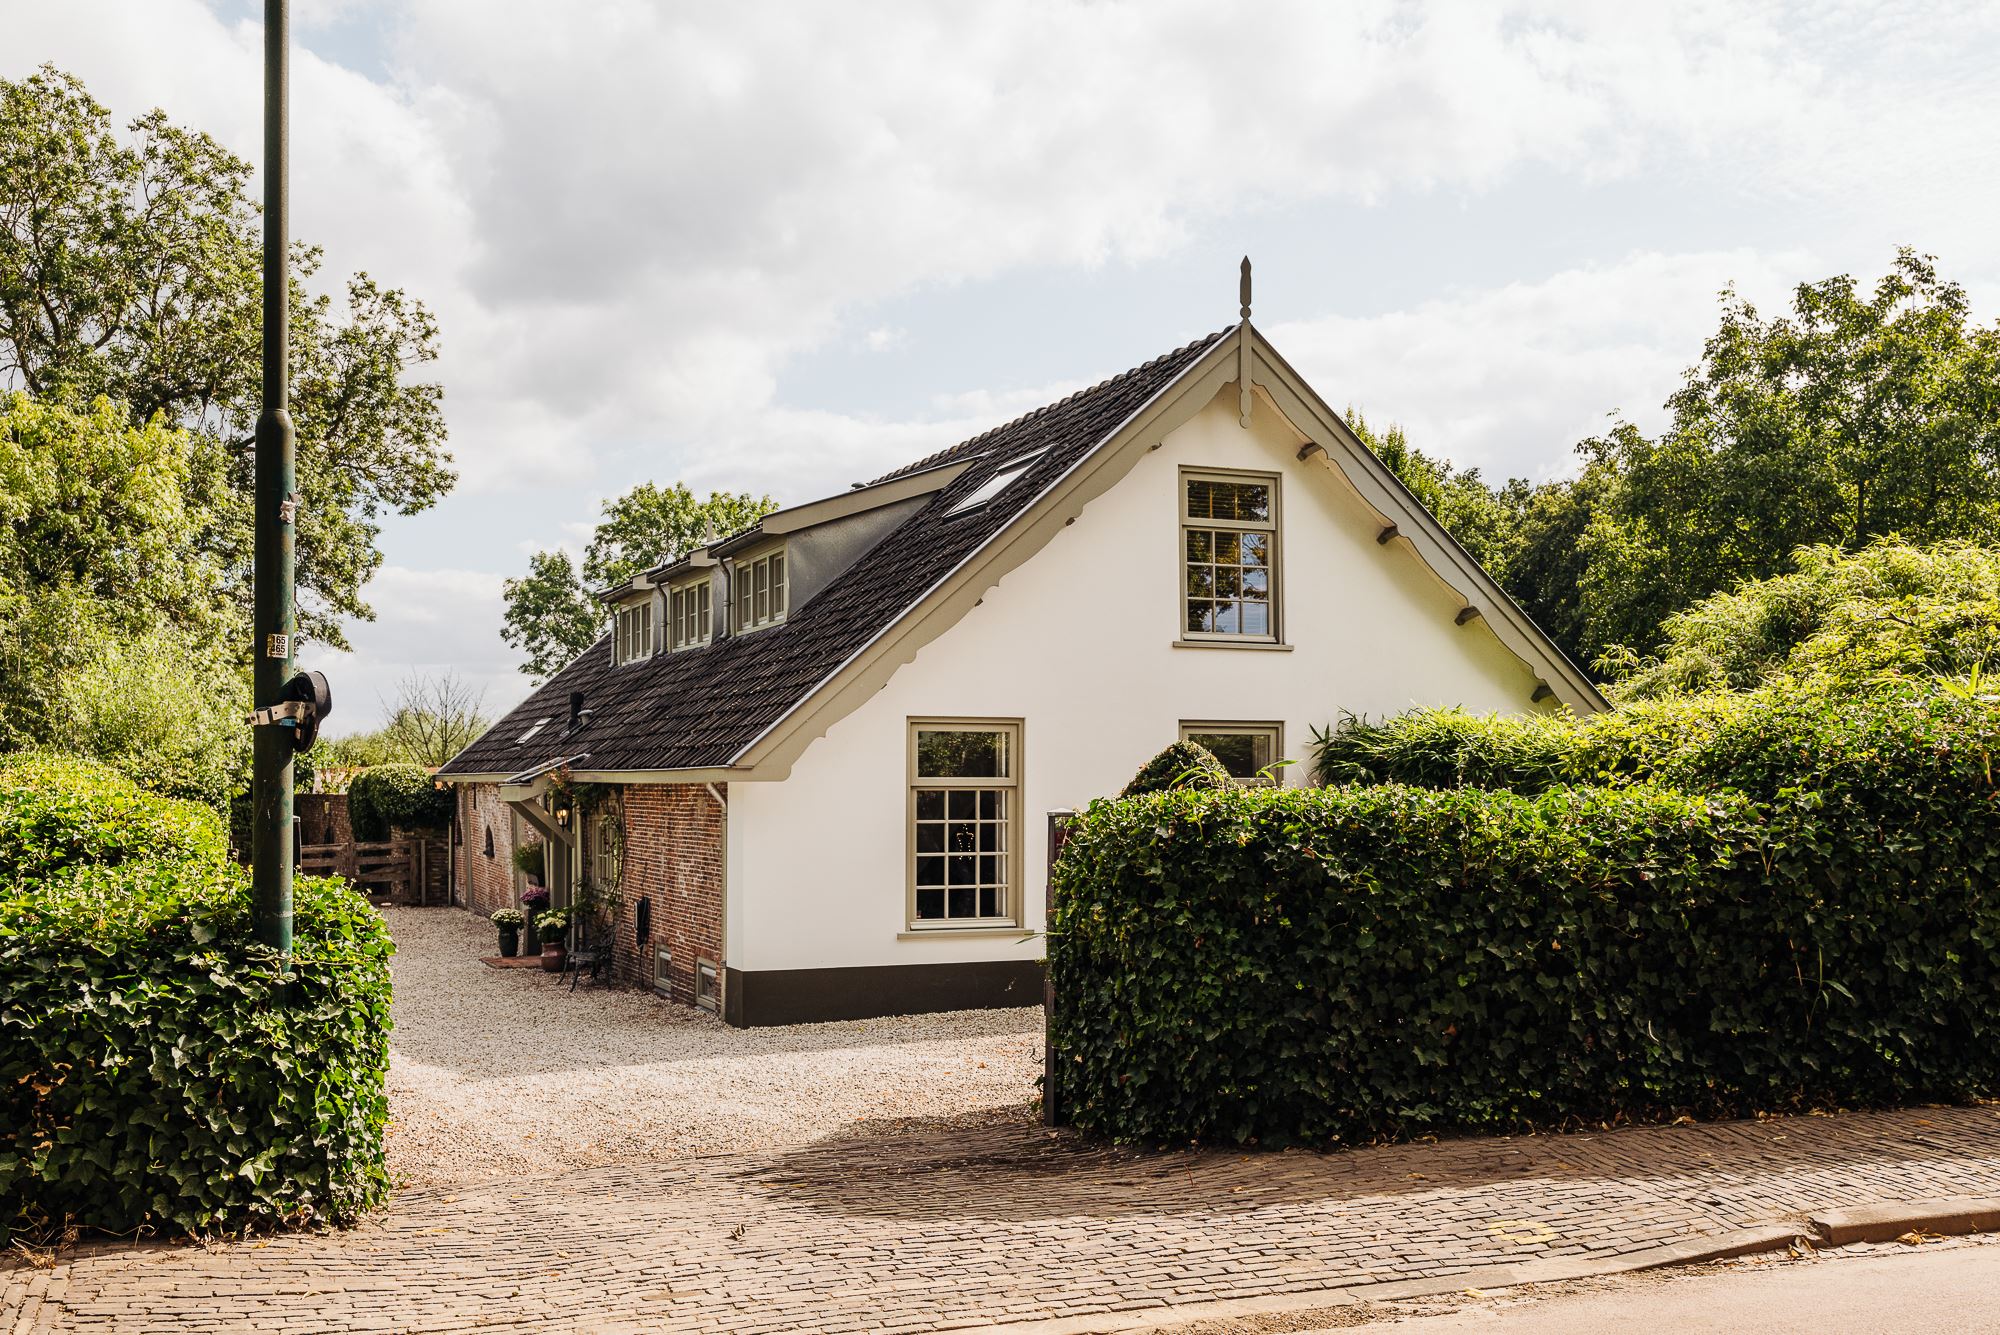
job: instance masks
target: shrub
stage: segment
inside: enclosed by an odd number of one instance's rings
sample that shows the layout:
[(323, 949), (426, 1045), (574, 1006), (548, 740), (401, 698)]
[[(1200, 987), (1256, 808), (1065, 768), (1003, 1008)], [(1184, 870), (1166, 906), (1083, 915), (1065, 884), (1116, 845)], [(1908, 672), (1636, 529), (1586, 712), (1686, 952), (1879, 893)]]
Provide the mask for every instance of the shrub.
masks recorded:
[[(1647, 749), (1642, 770), (1714, 791), (1671, 791), (1637, 782), (1534, 793), (1387, 786), (1162, 794), (1093, 805), (1077, 819), (1057, 868), (1048, 964), (1059, 998), (1051, 1036), (1065, 1059), (1063, 1094), (1080, 1126), (1124, 1138), (1332, 1142), (1442, 1128), (1504, 1129), (1569, 1120), (1724, 1114), (2000, 1094), (2000, 975), (1990, 964), (2000, 940), (2000, 795), (1988, 771), (2000, 737), (1995, 713), (1945, 695), (1896, 690), (1848, 701), (1798, 699), (1725, 714), (1691, 746)], [(1517, 773), (1522, 750), (1495, 749)]]
[(193, 860), (80, 867), (38, 887), (0, 894), (0, 1197), (14, 1206), (0, 1228), (72, 1223), (116, 1233), (140, 1228), (205, 1233), (262, 1225), (347, 1221), (383, 1197), (390, 940), (379, 915), (340, 881), (301, 878), (295, 885), (295, 948), (289, 992), (274, 956), (251, 938), (247, 877), (234, 865)]
[(1212, 752), (1193, 742), (1177, 741), (1148, 761), (1120, 793), (1121, 797), (1182, 789), (1193, 790), (1214, 790), (1231, 786), (1231, 778), (1226, 768)]
[(1657, 698), (1692, 692), (1753, 689), (1774, 682), (1826, 691), (1864, 683), (1886, 675), (1961, 674), (2000, 655), (2000, 549), (1955, 540), (1919, 547), (1888, 537), (1852, 553), (1833, 546), (1802, 547), (1793, 555), (1794, 572), (1743, 582), (1731, 591), (1716, 593), (1666, 619), (1657, 656), (1611, 655), (1621, 674), (1610, 690), (1619, 699)]
[[(1750, 695), (1722, 695), (1630, 704), (1612, 712), (1583, 716), (1564, 714), (1524, 716), (1474, 715), (1459, 709), (1419, 709), (1376, 724), (1347, 715), (1338, 727), (1313, 733), (1314, 775), (1321, 783), (1403, 783), (1427, 787), (1490, 787), (1532, 793), (1563, 785), (1617, 784), (1654, 780), (1680, 771), (1727, 728), (1787, 700), (1816, 710), (1830, 707), (1825, 699)], [(1898, 689), (1890, 684), (1868, 699)]]
[(355, 775), (348, 789), (350, 826), (357, 841), (370, 842), (388, 838), (393, 830), (427, 830), (447, 827), (453, 815), (454, 803), (452, 792), (439, 790), (430, 774), (418, 765), (401, 763), (374, 766)]
[(14, 879), (30, 886), (71, 867), (151, 858), (216, 864), (228, 855), (228, 833), (216, 813), (201, 805), (146, 793), (111, 767), (95, 761), (55, 755), (24, 753), (0, 757), (0, 892)]

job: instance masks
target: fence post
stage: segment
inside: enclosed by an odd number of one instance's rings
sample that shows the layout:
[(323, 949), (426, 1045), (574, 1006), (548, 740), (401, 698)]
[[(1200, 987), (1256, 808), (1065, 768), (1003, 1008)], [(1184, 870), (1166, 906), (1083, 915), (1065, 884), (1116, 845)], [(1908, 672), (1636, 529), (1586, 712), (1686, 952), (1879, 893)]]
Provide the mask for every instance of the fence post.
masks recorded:
[[(1056, 1011), (1056, 991), (1045, 961), (1044, 979), (1045, 1041), (1044, 1047), (1043, 1124), (1053, 1127), (1068, 1124), (1067, 1107), (1061, 1091), (1061, 1068), (1052, 1036)], [(1054, 919), (1053, 869), (1067, 839), (1074, 811), (1056, 810), (1048, 812), (1048, 869), (1045, 878), (1045, 942), (1051, 939), (1048, 934)]]

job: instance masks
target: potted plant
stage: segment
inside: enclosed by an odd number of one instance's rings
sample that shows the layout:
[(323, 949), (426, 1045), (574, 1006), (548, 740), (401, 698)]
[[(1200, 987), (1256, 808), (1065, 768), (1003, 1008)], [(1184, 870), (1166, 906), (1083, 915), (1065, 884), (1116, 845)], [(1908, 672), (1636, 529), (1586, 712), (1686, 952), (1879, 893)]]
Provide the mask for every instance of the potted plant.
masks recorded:
[(552, 909), (540, 915), (536, 922), (542, 943), (541, 956), (543, 970), (549, 972), (562, 972), (566, 961), (566, 951), (564, 939), (569, 926), (569, 912), (563, 909)]
[(532, 884), (521, 896), (521, 904), (526, 923), (526, 952), (531, 955), (538, 954), (542, 946), (538, 920), (550, 903), (550, 892), (538, 884)]
[(520, 910), (508, 908), (497, 911), (491, 915), (491, 920), (498, 929), (500, 954), (504, 958), (514, 958), (519, 952), (519, 935), (524, 922), (524, 915)]

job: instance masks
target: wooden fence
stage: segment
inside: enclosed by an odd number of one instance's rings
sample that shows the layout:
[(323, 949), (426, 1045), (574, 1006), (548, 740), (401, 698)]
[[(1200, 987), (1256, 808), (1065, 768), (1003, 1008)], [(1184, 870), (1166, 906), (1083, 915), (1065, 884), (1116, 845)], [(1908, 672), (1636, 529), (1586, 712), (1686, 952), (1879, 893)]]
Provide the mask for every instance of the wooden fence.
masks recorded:
[(298, 865), (300, 874), (342, 876), (372, 895), (410, 905), (449, 904), (449, 841), (438, 836), (403, 836), (385, 842), (312, 844), (302, 845)]

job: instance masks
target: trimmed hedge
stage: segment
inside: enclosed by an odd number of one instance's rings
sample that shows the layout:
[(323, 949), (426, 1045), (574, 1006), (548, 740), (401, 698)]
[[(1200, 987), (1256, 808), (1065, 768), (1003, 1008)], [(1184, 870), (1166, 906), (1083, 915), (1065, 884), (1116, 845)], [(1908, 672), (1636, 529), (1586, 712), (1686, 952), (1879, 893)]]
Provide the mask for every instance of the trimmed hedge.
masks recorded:
[(1640, 784), (1535, 793), (1389, 786), (1167, 794), (1094, 804), (1078, 818), (1057, 868), (1048, 964), (1059, 1000), (1053, 1026), (1066, 1100), (1078, 1125), (1121, 1138), (1327, 1143), (1450, 1128), (1501, 1130), (1569, 1121), (1742, 1113), (2000, 1094), (2000, 892), (2000, 797), (1987, 770), (2000, 741), (1994, 713), (1945, 697), (1891, 691), (1861, 701), (1765, 703), (1647, 766), (1726, 791), (1678, 792)]
[(0, 847), (31, 851), (0, 871), (0, 1201), (0, 1233), (75, 1225), (112, 1231), (217, 1232), (271, 1224), (346, 1222), (384, 1196), (391, 939), (365, 899), (339, 881), (304, 878), (295, 883), (295, 947), (289, 974), (251, 937), (248, 874), (231, 863), (214, 814), (190, 823), (188, 805), (108, 787), (98, 766), (39, 760), (10, 770), (47, 781), (35, 801), (0, 802)]
[(31, 753), (0, 756), (0, 885), (15, 878), (33, 882), (81, 864), (109, 865), (146, 857), (219, 864), (228, 855), (228, 833), (217, 813), (204, 805), (150, 794), (107, 765), (76, 757)]
[(1177, 741), (1146, 762), (1120, 793), (1121, 797), (1177, 790), (1214, 790), (1231, 786), (1231, 776), (1218, 757), (1204, 747), (1188, 741)]
[(354, 776), (348, 790), (348, 815), (355, 839), (366, 842), (388, 839), (394, 829), (427, 830), (448, 826), (454, 811), (453, 793), (438, 790), (431, 775), (423, 767), (408, 763), (393, 763), (366, 768)]

